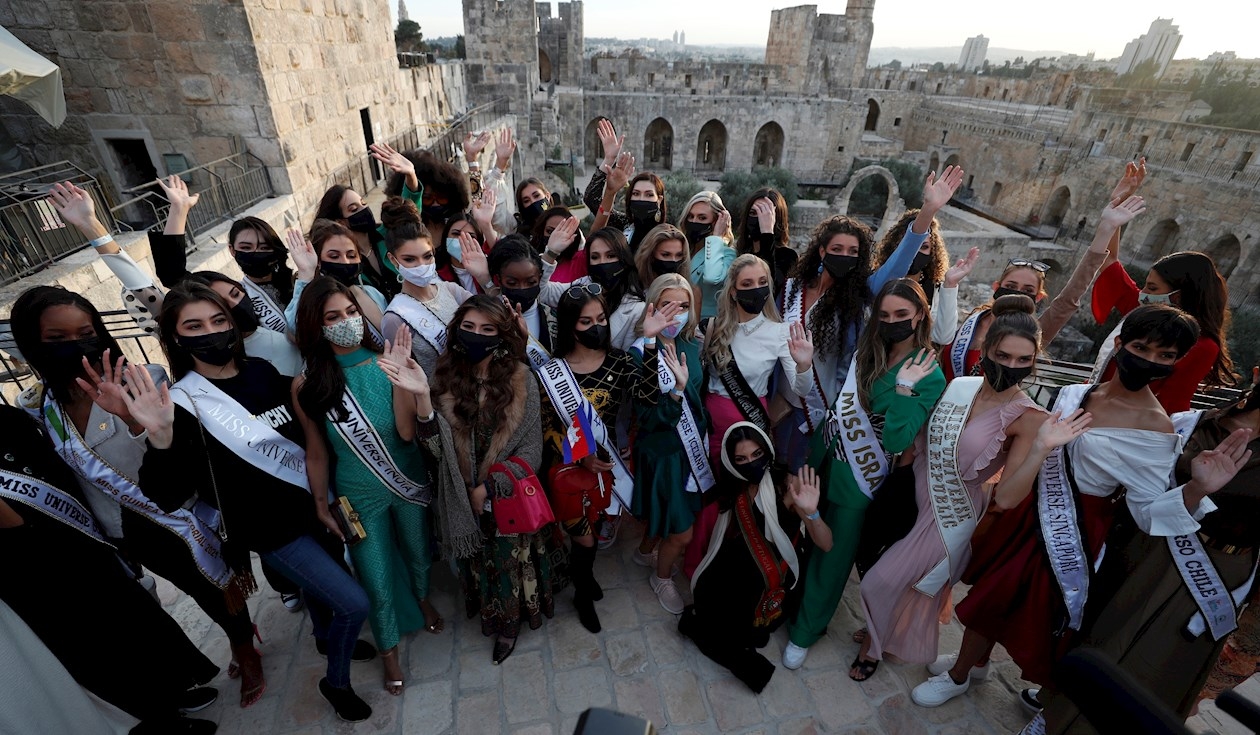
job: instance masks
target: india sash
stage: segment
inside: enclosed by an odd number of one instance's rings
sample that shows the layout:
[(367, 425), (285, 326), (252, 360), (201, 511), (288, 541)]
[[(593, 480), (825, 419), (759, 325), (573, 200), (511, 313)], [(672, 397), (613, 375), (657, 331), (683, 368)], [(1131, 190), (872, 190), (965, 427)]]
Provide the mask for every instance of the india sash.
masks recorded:
[(257, 317), (261, 326), (270, 330), (285, 334), (288, 330), (283, 310), (267, 292), (267, 291), (247, 278), (244, 278), (241, 283), (251, 303), (253, 311)]
[[(1069, 615), (1068, 628), (1080, 630), (1085, 603), (1087, 599), (1090, 573), (1089, 562), (1082, 540), (1074, 494), (1066, 475), (1064, 446), (1060, 446), (1050, 453), (1039, 472), (1038, 513), (1045, 549)], [(1062, 417), (1067, 417), (1080, 407), (1090, 386), (1086, 384), (1064, 386), (1061, 390), (1053, 408)]]
[(869, 498), (873, 498), (874, 494), (890, 471), (889, 457), (882, 446), (869, 416), (858, 395), (856, 357), (851, 364), (844, 384), (835, 404), (829, 412), (824, 432), (824, 441), (829, 446), (836, 441), (835, 458), (848, 463), (859, 490)]
[(19, 503), (61, 522), (100, 543), (110, 545), (101, 532), (93, 516), (72, 495), (25, 474), (0, 469), (0, 499)]
[(338, 421), (333, 418), (334, 412), (329, 412), (328, 420), (354, 454), (374, 476), (392, 492), (404, 500), (424, 506), (428, 505), (432, 497), (432, 490), (429, 484), (415, 482), (406, 476), (389, 453), (382, 439), (349, 389), (343, 395), (341, 404), (347, 415), (346, 421)]

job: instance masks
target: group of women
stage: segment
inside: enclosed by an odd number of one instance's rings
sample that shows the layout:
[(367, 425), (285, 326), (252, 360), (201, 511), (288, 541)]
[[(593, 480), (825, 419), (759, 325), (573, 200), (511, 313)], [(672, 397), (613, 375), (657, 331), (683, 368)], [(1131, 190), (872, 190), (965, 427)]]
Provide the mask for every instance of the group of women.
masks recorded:
[[(195, 196), (176, 177), (162, 182), (172, 208), (163, 233), (150, 235), (162, 290), (110, 239), (83, 190), (58, 184), (49, 198), (64, 221), (79, 228), (119, 279), (136, 321), (161, 340), (169, 366), (129, 364), (92, 303), (67, 290), (37, 286), (21, 296), (11, 314), (18, 349), (40, 378), (6, 436), (0, 475), (0, 545), (84, 560), (70, 572), (119, 602), (91, 624), (102, 640), (125, 619), (152, 621), (144, 647), (107, 657), (49, 642), (79, 683), (159, 732), (212, 732), (214, 725), (179, 716), (214, 700), (206, 684), (218, 670), (128, 577), (144, 566), (184, 590), (227, 635), (244, 708), (259, 700), (266, 686), (246, 598), (256, 590), (251, 553), (288, 608), (310, 610), (316, 647), (329, 661), (318, 691), (345, 721), (367, 720), (372, 710), (350, 687), (350, 663), (381, 656), (385, 690), (398, 695), (406, 683), (397, 645), (413, 630), (441, 634), (445, 621), (428, 597), (433, 558), (451, 562), (462, 584), (466, 615), (479, 620), (497, 665), (512, 654), (523, 624), (538, 629), (570, 581), (580, 624), (600, 632), (595, 561), (624, 513), (642, 520), (644, 533), (631, 559), (649, 569), (647, 583), (697, 647), (759, 693), (776, 669), (758, 650), (786, 622), (785, 668), (797, 669), (831, 623), (856, 560), (867, 626), (849, 676), (865, 681), (885, 657), (927, 664), (933, 676), (913, 691), (916, 704), (937, 706), (985, 677), (990, 650), (1000, 642), (1042, 692), (1025, 694), (1054, 727), (1081, 727), (1069, 703), (1052, 695), (1054, 663), (1082, 639), (1143, 670), (1173, 646), (1133, 620), (1147, 614), (1170, 632), (1199, 609), (1173, 569), (1185, 556), (1218, 570), (1228, 598), (1254, 568), (1254, 533), (1227, 509), (1251, 503), (1249, 439), (1259, 411), (1248, 403), (1195, 421), (1183, 414), (1198, 383), (1229, 380), (1224, 284), (1206, 255), (1181, 252), (1157, 262), (1140, 290), (1118, 263), (1120, 228), (1142, 212), (1140, 167), (1126, 171), (1075, 274), (1039, 317), (1048, 268), (1035, 260), (1011, 260), (988, 303), (957, 324), (957, 289), (978, 259), (977, 250), (951, 264), (934, 218), (963, 180), (959, 168), (927, 175), (921, 209), (909, 211), (879, 244), (864, 224), (840, 215), (818, 225), (800, 255), (790, 248), (786, 202), (772, 189), (756, 191), (734, 217), (716, 192), (700, 192), (670, 225), (661, 178), (639, 173), (609, 123), (600, 128), (606, 159), (586, 192), (596, 220), (588, 230), (534, 178), (506, 188), (514, 142), (500, 136), (491, 173), (479, 172), (489, 133), (465, 140), (466, 172), (426, 154), (373, 146), (373, 155), (394, 173), (378, 218), (353, 189), (330, 187), (309, 230), (280, 237), (266, 222), (248, 217), (232, 225), (230, 251), (245, 277), (187, 272), (182, 239)], [(1101, 267), (1092, 299), (1100, 320), (1117, 306), (1126, 317), (1104, 348), (1093, 385), (1064, 386), (1050, 415), (1022, 391), (1041, 350), (1073, 313)], [(66, 601), (34, 592), (34, 579), (0, 588), (0, 595), (46, 640)], [(973, 587), (956, 612), (968, 629), (958, 655), (938, 657), (938, 624), (960, 579)], [(1205, 677), (1232, 621), (1229, 598), (1190, 644)], [(1198, 680), (1182, 677), (1159, 692), (1181, 707)], [(680, 567), (690, 579), (690, 604), (675, 582)], [(101, 572), (115, 552), (130, 566)], [(1002, 514), (978, 534), (990, 505)], [(357, 638), (366, 619), (377, 646)]]

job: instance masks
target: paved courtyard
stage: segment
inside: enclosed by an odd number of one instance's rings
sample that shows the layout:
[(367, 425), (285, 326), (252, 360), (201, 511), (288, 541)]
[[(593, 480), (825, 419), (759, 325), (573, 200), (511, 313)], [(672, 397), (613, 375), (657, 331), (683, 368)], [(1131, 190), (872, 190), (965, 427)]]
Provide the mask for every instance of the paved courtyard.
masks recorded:
[[(523, 631), (514, 654), (501, 667), (491, 665), (491, 641), (481, 635), (477, 622), (463, 619), (455, 579), (446, 568), (435, 568), (433, 599), (446, 619), (446, 630), (437, 636), (421, 631), (406, 638), (401, 648), (408, 682), (404, 694), (395, 698), (383, 691), (380, 661), (353, 665), (353, 685), (375, 710), (371, 721), (357, 725), (340, 722), (315, 690), (326, 662), (315, 653), (308, 615), (289, 613), (267, 585), (250, 602), (264, 641), (261, 647), (268, 687), (262, 699), (248, 710), (239, 708), (239, 683), (221, 674), (214, 683), (221, 691), (220, 701), (198, 715), (217, 721), (223, 734), (326, 735), (337, 733), (408, 735), (568, 735), (586, 707), (609, 707), (650, 719), (660, 732), (672, 735), (722, 733), (781, 735), (828, 733), (919, 735), (993, 735), (1016, 732), (1026, 720), (1014, 697), (1024, 685), (1000, 648), (993, 677), (964, 696), (936, 709), (921, 709), (909, 701), (909, 691), (927, 676), (922, 666), (883, 664), (871, 679), (859, 685), (846, 677), (857, 648), (850, 638), (860, 619), (856, 584), (851, 584), (827, 636), (814, 647), (801, 671), (778, 670), (764, 693), (755, 695), (676, 632), (675, 617), (662, 610), (646, 581), (647, 571), (630, 560), (640, 528), (627, 518), (614, 548), (598, 557), (596, 572), (605, 590), (605, 599), (597, 605), (604, 631), (592, 636), (578, 623), (568, 589), (558, 597), (556, 615), (536, 631)], [(163, 602), (208, 656), (224, 667), (231, 654), (222, 632), (207, 619), (193, 601), (162, 581), (158, 588)], [(1242, 733), (1241, 729), (1209, 707), (1190, 723), (1197, 732)], [(962, 632), (956, 621), (942, 631), (942, 650), (954, 650)], [(787, 636), (781, 629), (764, 652), (777, 663)]]

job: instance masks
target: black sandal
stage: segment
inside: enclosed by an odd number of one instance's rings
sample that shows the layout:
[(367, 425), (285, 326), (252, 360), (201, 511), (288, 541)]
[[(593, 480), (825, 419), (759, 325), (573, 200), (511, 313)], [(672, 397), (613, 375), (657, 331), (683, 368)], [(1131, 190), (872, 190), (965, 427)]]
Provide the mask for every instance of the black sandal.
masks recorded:
[(872, 661), (864, 661), (860, 654), (854, 659), (851, 665), (851, 669), (858, 669), (861, 678), (854, 676), (851, 672), (849, 675), (850, 679), (857, 682), (863, 682), (869, 679), (875, 672), (879, 665), (880, 661), (876, 660)]

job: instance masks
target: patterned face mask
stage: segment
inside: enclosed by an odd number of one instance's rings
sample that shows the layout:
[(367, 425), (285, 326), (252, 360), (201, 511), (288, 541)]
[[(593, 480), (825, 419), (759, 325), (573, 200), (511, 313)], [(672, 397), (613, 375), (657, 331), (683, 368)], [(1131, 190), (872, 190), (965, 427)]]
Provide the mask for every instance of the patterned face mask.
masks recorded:
[(334, 345), (347, 348), (357, 346), (362, 342), (364, 331), (363, 318), (361, 314), (344, 319), (336, 324), (323, 326), (322, 331), (325, 338)]

